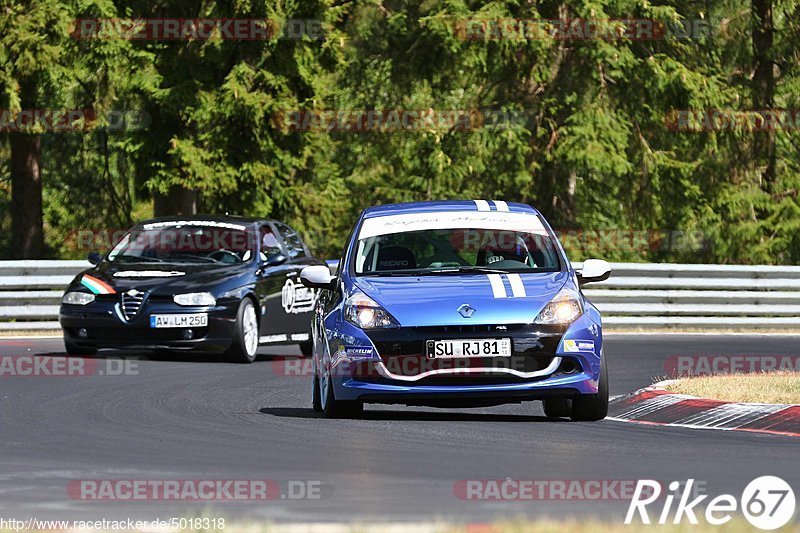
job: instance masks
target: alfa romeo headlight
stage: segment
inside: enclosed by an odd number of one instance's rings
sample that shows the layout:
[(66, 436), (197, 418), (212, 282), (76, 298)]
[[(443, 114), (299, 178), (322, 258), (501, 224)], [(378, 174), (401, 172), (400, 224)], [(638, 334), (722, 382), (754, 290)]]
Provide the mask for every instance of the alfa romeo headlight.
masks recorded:
[(216, 300), (211, 293), (203, 292), (193, 293), (179, 294), (174, 296), (173, 299), (176, 304), (184, 306), (213, 306), (216, 304)]
[(542, 310), (537, 317), (535, 321), (536, 324), (551, 325), (557, 324), (564, 325), (569, 324), (583, 314), (583, 306), (578, 294), (568, 289), (562, 289)]
[(76, 291), (66, 292), (62, 298), (62, 303), (72, 305), (86, 305), (95, 301), (95, 295), (90, 293), (80, 292)]
[(393, 317), (376, 302), (367, 296), (362, 292), (358, 291), (349, 297), (345, 303), (344, 311), (346, 320), (363, 329), (368, 329), (394, 327), (400, 326)]

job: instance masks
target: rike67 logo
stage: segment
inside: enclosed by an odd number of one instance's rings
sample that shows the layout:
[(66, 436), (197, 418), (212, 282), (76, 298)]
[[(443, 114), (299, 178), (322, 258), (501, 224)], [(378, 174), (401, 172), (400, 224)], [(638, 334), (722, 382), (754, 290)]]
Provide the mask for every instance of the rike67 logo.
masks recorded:
[[(729, 494), (719, 495), (706, 502), (708, 495), (699, 495), (693, 494), (694, 479), (689, 479), (684, 483), (673, 481), (668, 486), (669, 491), (663, 501), (663, 506), (659, 511), (657, 501), (662, 497), (662, 485), (656, 480), (639, 480), (625, 518), (625, 524), (631, 524), (637, 514), (643, 524), (651, 524), (650, 511), (656, 511), (655, 523), (662, 525), (669, 523), (680, 524), (684, 518), (694, 525), (698, 524), (698, 514), (704, 517), (706, 522), (712, 525), (722, 525), (730, 521), (736, 512), (740, 511), (751, 525), (762, 530), (774, 530), (786, 525), (794, 516), (796, 503), (795, 495), (790, 485), (781, 478), (773, 476), (763, 476), (753, 480), (746, 486), (739, 499)], [(699, 507), (706, 507), (703, 513)]]

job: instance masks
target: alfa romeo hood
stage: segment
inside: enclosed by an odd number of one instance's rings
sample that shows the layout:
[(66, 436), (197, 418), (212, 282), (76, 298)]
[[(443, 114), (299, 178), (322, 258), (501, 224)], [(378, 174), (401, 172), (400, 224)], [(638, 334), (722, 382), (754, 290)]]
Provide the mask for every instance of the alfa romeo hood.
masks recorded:
[(233, 278), (246, 272), (246, 267), (242, 265), (202, 265), (143, 263), (127, 264), (111, 264), (103, 262), (99, 269), (89, 269), (77, 277), (78, 281), (85, 273), (107, 284), (118, 292), (123, 292), (132, 288), (142, 291), (151, 291), (157, 294), (171, 294), (183, 292), (201, 292), (211, 290), (226, 279)]

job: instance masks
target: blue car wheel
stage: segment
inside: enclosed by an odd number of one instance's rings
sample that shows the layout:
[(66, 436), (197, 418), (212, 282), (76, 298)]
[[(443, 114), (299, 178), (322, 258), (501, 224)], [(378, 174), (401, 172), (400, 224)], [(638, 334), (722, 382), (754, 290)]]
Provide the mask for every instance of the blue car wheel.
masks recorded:
[(333, 382), (330, 373), (330, 369), (325, 365), (323, 376), (319, 381), (320, 387), (320, 401), (323, 414), (327, 418), (351, 418), (356, 417), (363, 413), (363, 402), (352, 400), (347, 401), (343, 400), (337, 400), (334, 393)]
[(565, 418), (570, 417), (572, 409), (572, 399), (566, 398), (554, 398), (552, 399), (547, 399), (543, 400), (543, 406), (545, 414), (548, 418)]
[(602, 357), (599, 381), (598, 386), (598, 392), (594, 394), (576, 396), (572, 403), (572, 407), (570, 417), (576, 421), (596, 421), (604, 419), (607, 416), (609, 399), (607, 370), (605, 357)]

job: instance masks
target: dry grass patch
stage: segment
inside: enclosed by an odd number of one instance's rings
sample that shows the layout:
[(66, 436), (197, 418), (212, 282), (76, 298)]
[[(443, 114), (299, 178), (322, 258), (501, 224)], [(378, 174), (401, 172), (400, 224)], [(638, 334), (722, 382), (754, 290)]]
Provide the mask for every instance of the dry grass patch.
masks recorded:
[(734, 402), (782, 404), (800, 404), (800, 372), (769, 372), (767, 373), (740, 374), (701, 376), (680, 379), (664, 387), (671, 392), (705, 398)]

